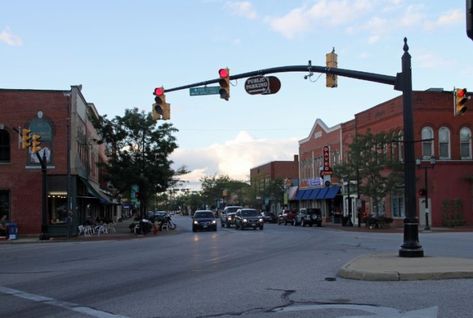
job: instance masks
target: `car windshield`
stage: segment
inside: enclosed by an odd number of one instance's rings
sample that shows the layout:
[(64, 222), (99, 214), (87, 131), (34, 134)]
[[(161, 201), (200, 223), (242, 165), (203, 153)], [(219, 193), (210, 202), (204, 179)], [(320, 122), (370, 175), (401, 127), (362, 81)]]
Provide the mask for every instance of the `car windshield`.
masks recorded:
[(195, 218), (213, 218), (214, 216), (212, 212), (196, 212), (194, 215)]
[(241, 213), (242, 216), (258, 216), (258, 212), (255, 210), (242, 210)]
[(226, 212), (228, 213), (235, 212), (241, 207), (230, 207), (226, 208)]

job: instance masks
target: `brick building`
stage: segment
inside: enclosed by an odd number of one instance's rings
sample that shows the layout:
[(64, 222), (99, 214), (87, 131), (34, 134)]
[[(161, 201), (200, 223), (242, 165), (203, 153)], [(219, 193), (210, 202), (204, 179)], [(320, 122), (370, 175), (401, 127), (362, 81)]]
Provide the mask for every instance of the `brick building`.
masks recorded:
[[(100, 172), (96, 164), (106, 159), (103, 145), (97, 144), (97, 135), (91, 123), (90, 118), (99, 116), (94, 105), (87, 102), (81, 92), (81, 86), (72, 86), (70, 90), (44, 90), (0, 89), (0, 177), (0, 214), (6, 214), (10, 221), (17, 223), (20, 235), (35, 235), (46, 232), (49, 236), (75, 235), (77, 225), (93, 218), (110, 219), (118, 216), (119, 208), (103, 189), (106, 185), (100, 185)], [(46, 186), (47, 204), (43, 206), (42, 193), (43, 187), (41, 165), (36, 154), (31, 153), (31, 149), (21, 149), (20, 134), (24, 127), (41, 136), (41, 146), (40, 157), (46, 160), (47, 171)], [(43, 207), (47, 209), (43, 216)]]
[[(417, 159), (416, 179), (417, 199), (417, 210), (421, 227), (425, 224), (427, 218), (430, 225), (437, 226), (459, 224), (473, 225), (473, 167), (472, 148), (473, 112), (471, 111), (473, 102), (469, 100), (466, 104), (469, 111), (460, 116), (454, 116), (452, 92), (439, 89), (432, 89), (425, 91), (414, 91), (412, 99), (414, 130), (415, 155)], [(374, 134), (384, 131), (400, 130), (400, 140), (402, 140), (403, 122), (402, 95), (354, 115), (354, 119), (331, 128), (326, 127), (321, 120), (317, 120), (308, 138), (300, 141), (300, 188), (310, 187), (310, 181), (317, 177), (317, 171), (322, 167), (323, 147), (328, 145), (331, 150), (331, 165), (343, 161), (350, 144), (357, 134), (364, 134), (369, 130)], [(386, 216), (393, 217), (395, 225), (401, 226), (405, 216), (404, 195), (402, 191), (386, 196), (376, 209)], [(352, 193), (352, 211), (361, 206), (367, 213), (373, 213), (372, 199)], [(345, 194), (342, 201), (343, 214), (348, 215), (348, 198)], [(398, 149), (400, 161), (403, 161), (403, 144), (399, 142)], [(318, 201), (310, 200), (304, 204), (317, 205)], [(352, 213), (352, 222), (357, 223), (357, 214)], [(331, 183), (342, 185), (335, 178)], [(356, 188), (356, 179), (350, 182)], [(324, 187), (315, 183), (313, 187)], [(427, 203), (425, 198), (427, 192)]]
[[(266, 211), (276, 214), (280, 211), (283, 205), (290, 206), (290, 203), (297, 189), (298, 179), (299, 160), (296, 154), (293, 161), (273, 161), (250, 169), (250, 183), (251, 185), (259, 195), (261, 202), (261, 207)], [(278, 179), (283, 179), (287, 190), (285, 196), (282, 201), (280, 200), (275, 200), (264, 194), (266, 188), (270, 185), (271, 181), (274, 181)]]

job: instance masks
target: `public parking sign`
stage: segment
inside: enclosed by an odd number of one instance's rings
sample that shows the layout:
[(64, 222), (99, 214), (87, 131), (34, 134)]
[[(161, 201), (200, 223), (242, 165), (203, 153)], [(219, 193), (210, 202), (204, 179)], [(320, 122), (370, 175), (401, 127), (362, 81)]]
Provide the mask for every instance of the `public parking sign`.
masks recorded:
[(248, 94), (254, 95), (261, 94), (261, 95), (274, 94), (278, 92), (281, 86), (281, 82), (277, 77), (273, 76), (267, 76), (259, 75), (261, 76), (256, 76), (248, 78), (245, 82), (245, 89)]

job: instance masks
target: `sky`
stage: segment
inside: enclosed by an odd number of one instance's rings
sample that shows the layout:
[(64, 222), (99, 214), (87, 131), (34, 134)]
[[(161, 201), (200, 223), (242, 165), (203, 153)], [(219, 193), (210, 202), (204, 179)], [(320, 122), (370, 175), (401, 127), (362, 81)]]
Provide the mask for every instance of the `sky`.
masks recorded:
[[(82, 93), (88, 102), (94, 103), (99, 113), (108, 117), (123, 116), (126, 109), (136, 108), (149, 113), (154, 102), (153, 89), (160, 86), (169, 89), (218, 78), (219, 68), (228, 67), (233, 75), (274, 67), (311, 64), (325, 67), (325, 54), (335, 50), (340, 68), (394, 76), (401, 71), (404, 37), (407, 37), (412, 63), (413, 90), (440, 88), (450, 91), (456, 86), (473, 90), (472, 40), (466, 36), (465, 0), (434, 1), (422, 0), (265, 0), (243, 1), (213, 0), (173, 1), (155, 0), (84, 0), (80, 1), (46, 0), (0, 1), (0, 88), (68, 90), (71, 85), (82, 85)], [(175, 134), (179, 148), (171, 156), (175, 168), (185, 167), (191, 172), (183, 178), (192, 189), (201, 178), (225, 175), (237, 180), (248, 181), (251, 168), (277, 160), (291, 160), (298, 151), (298, 142), (308, 136), (316, 120), (320, 118), (329, 128), (350, 120), (358, 113), (402, 94), (388, 85), (340, 77), (337, 88), (326, 88), (324, 74), (296, 72), (274, 74), (281, 82), (280, 92), (269, 95), (249, 95), (245, 90), (245, 79), (231, 81), (230, 98), (227, 102), (216, 95), (190, 96), (189, 89), (167, 92), (166, 99), (171, 105), (171, 123), (180, 131)]]

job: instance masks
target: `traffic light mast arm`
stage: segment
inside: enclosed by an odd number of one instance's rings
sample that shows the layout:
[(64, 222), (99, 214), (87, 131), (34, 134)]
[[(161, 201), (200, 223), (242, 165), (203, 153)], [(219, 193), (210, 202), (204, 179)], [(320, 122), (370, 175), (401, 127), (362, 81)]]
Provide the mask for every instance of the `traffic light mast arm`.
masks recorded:
[[(392, 76), (380, 74), (337, 68), (329, 68), (324, 66), (302, 65), (296, 65), (292, 66), (284, 66), (265, 69), (233, 75), (228, 78), (231, 80), (246, 78), (254, 76), (278, 73), (291, 72), (314, 72), (319, 73), (332, 74), (374, 82), (391, 85), (393, 85), (396, 90), (402, 90), (399, 84), (402, 79), (400, 78), (402, 74), (398, 73), (397, 76)], [(167, 89), (166, 92), (176, 91), (196, 87), (217, 83), (219, 84), (220, 78), (215, 79)]]

